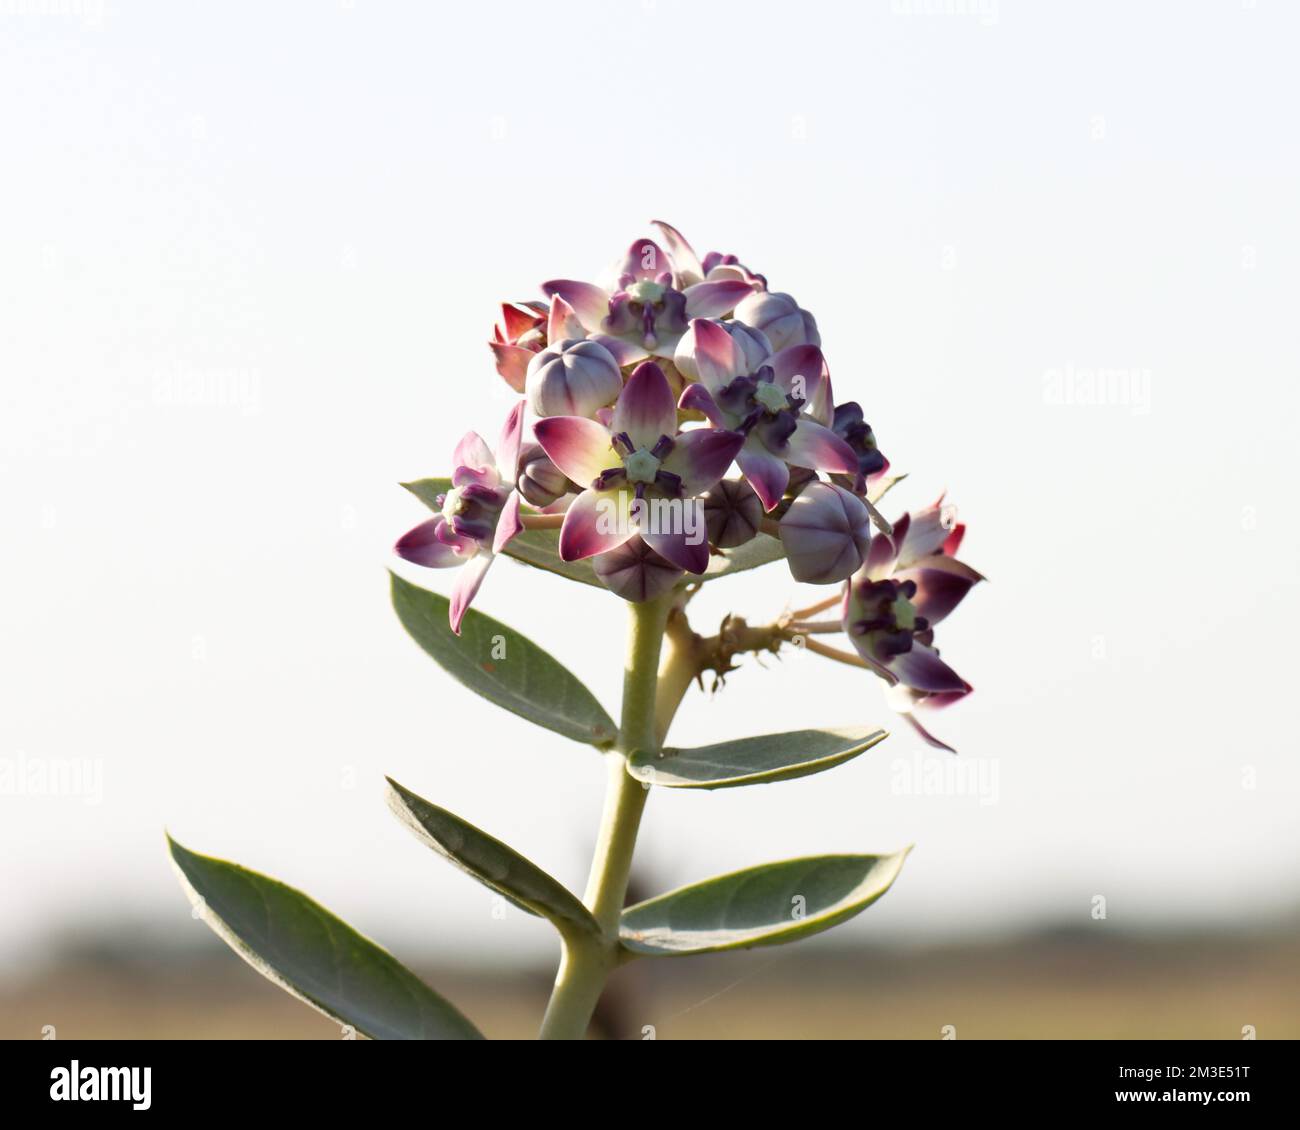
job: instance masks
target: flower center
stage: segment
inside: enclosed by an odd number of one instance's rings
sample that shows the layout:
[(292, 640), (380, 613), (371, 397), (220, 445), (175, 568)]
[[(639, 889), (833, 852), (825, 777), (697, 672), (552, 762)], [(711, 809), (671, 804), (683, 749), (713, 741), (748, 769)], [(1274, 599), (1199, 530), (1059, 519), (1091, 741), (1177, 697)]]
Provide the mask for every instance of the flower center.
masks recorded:
[(462, 487), (450, 489), (442, 498), (442, 517), (457, 535), (483, 542), (492, 538), (502, 509), (509, 492), (477, 483), (471, 483)]
[(867, 638), (872, 652), (880, 662), (886, 663), (893, 657), (911, 651), (916, 635), (928, 631), (929, 625), (926, 619), (917, 615), (915, 606), (910, 598), (916, 595), (917, 587), (914, 581), (881, 580), (861, 582), (852, 595), (857, 615), (848, 628), (855, 635)]
[(787, 408), (789, 404), (786, 394), (774, 384), (769, 382), (759, 382), (752, 395), (755, 402), (771, 413), (777, 413)]
[(648, 280), (639, 280), (632, 283), (625, 288), (625, 292), (632, 301), (650, 305), (656, 304), (662, 299), (666, 289), (664, 285)]
[(625, 456), (623, 462), (629, 481), (633, 483), (654, 483), (662, 462), (648, 449), (643, 447)]

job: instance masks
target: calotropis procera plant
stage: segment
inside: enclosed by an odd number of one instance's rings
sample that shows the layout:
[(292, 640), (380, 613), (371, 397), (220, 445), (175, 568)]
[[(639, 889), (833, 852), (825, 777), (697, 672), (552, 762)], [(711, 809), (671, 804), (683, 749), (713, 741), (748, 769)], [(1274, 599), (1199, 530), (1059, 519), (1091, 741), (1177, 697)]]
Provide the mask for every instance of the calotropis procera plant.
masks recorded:
[[(434, 514), (397, 540), (397, 556), (420, 567), (456, 570), (450, 600), (393, 575), (392, 602), (409, 635), (462, 685), (518, 716), (605, 755), (609, 784), (586, 891), (581, 899), (505, 843), (389, 779), (388, 803), (419, 840), (517, 907), (552, 922), (562, 943), (559, 969), (541, 1027), (542, 1038), (581, 1038), (610, 974), (626, 962), (787, 943), (829, 928), (863, 911), (894, 883), (907, 853), (811, 856), (749, 867), (624, 906), (641, 812), (654, 788), (715, 789), (784, 781), (834, 768), (878, 744), (887, 734), (871, 726), (785, 732), (692, 748), (665, 745), (670, 725), (688, 689), (711, 672), (715, 690), (741, 657), (796, 647), (881, 680), (889, 702), (929, 744), (948, 750), (916, 717), (972, 691), (934, 645), (936, 628), (982, 577), (955, 557), (965, 530), (944, 500), (888, 523), (877, 506), (896, 481), (858, 402), (836, 403), (814, 316), (729, 254), (697, 255), (675, 228), (657, 223), (663, 241), (637, 240), (603, 285), (562, 279), (542, 284), (542, 298), (505, 304), (491, 345), (498, 373), (520, 398), (508, 413), (495, 449), (471, 430), (451, 453), (449, 476), (404, 484)], [(238, 953), (282, 987), (355, 1031), (374, 1038), (476, 1038), (475, 1025), (389, 954), (294, 888), (170, 842), (173, 861), (197, 909)], [(541, 571), (539, 585), (575, 583), (609, 591), (629, 609), (621, 714), (616, 724), (583, 682), (530, 640), (470, 606), (495, 559), (504, 555)], [(784, 560), (794, 581), (827, 587), (827, 597), (761, 626), (729, 614), (714, 635), (697, 634), (688, 620), (688, 603), (704, 585)]]

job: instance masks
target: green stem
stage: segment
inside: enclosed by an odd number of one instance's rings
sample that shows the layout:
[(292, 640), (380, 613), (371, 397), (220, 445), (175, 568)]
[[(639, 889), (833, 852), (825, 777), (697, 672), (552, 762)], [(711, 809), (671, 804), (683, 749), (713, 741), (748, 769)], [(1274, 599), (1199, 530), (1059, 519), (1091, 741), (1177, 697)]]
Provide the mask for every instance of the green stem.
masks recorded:
[(619, 961), (618, 926), (627, 888), (635, 842), (649, 789), (626, 771), (626, 757), (634, 752), (658, 749), (655, 719), (658, 662), (666, 621), (675, 596), (672, 592), (654, 601), (628, 605), (631, 611), (625, 667), (619, 749), (607, 755), (609, 782), (584, 902), (600, 926), (600, 936), (571, 934), (563, 939), (562, 959), (540, 1034), (542, 1039), (582, 1039), (608, 977)]

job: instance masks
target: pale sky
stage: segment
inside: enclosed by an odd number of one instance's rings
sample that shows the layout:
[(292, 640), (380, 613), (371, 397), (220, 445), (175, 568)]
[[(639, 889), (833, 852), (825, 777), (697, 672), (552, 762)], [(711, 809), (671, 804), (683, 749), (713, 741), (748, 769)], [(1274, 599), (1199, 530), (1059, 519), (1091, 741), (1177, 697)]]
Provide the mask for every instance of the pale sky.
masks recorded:
[[(858, 399), (904, 482), (886, 509), (926, 504), (946, 488), (970, 526), (962, 556), (990, 577), (942, 627), (941, 647), (977, 692), (934, 724), (983, 775), (986, 795), (899, 796), (901, 774), (946, 765), (891, 716), (870, 676), (807, 656), (736, 672), (721, 695), (688, 697), (672, 739), (680, 745), (807, 726), (881, 723), (894, 736), (851, 764), (806, 780), (713, 793), (654, 793), (637, 855), (656, 889), (788, 855), (917, 847), (891, 894), (852, 923), (849, 936), (936, 941), (1046, 921), (1086, 924), (1099, 893), (1115, 928), (1260, 922), (1300, 903), (1298, 738), (1291, 714), (1300, 542), (1293, 517), (1300, 241), (1296, 8), (1279, 2), (733, 4), (644, 0), (559, 5), (53, 3), (0, 3), (0, 361), (4, 579), (0, 592), (0, 768), (72, 760), (98, 774), (97, 797), (0, 795), (0, 962), (23, 966), (52, 935), (95, 931), (129, 915), (187, 935), (201, 930), (168, 867), (163, 826), (192, 849), (233, 859), (299, 887), (386, 945), (530, 959), (553, 952), (549, 926), (513, 910), (494, 920), (492, 896), (417, 844), (382, 804), (383, 774), (486, 828), (581, 892), (605, 776), (598, 755), (468, 695), (406, 638), (387, 601), (390, 544), (424, 512), (397, 482), (446, 472), (453, 443), (470, 427), (494, 437), (510, 401), (485, 346), (500, 300), (533, 297), (544, 278), (593, 278), (657, 217), (674, 222), (701, 250), (732, 251), (816, 314), (839, 399)], [(615, 597), (501, 562), (477, 604), (553, 652), (617, 711), (625, 608)], [(807, 596), (779, 565), (709, 587), (692, 608), (709, 632), (727, 611), (760, 620)], [(1079, 403), (1097, 369), (1113, 373), (1105, 403)], [(403, 573), (446, 593), (449, 574)]]

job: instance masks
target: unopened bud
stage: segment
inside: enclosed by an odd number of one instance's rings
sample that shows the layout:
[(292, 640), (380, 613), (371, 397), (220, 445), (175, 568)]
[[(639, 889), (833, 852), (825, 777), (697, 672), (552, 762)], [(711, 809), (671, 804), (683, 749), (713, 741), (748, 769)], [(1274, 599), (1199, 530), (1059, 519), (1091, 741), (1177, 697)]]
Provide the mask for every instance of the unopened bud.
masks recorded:
[(821, 340), (813, 315), (799, 307), (796, 301), (787, 293), (762, 291), (753, 293), (742, 300), (734, 311), (734, 319), (764, 332), (775, 352), (790, 346), (804, 344), (820, 346)]
[(871, 537), (870, 515), (862, 501), (850, 492), (831, 483), (817, 481), (809, 484), (793, 502), (780, 522), (780, 537), (786, 552), (791, 573), (797, 581), (819, 584), (832, 584), (847, 579), (863, 565)]
[(520, 450), (519, 471), (516, 483), (517, 489), (529, 504), (539, 509), (550, 505), (570, 491), (572, 485), (565, 475), (557, 468), (538, 444), (528, 443)]
[(721, 480), (702, 495), (705, 521), (709, 543), (720, 549), (736, 547), (749, 541), (757, 534), (764, 514), (762, 503), (750, 485), (743, 480)]
[(569, 415), (591, 417), (597, 409), (614, 403), (623, 386), (622, 375), (614, 356), (598, 342), (587, 340), (568, 340), (553, 344), (529, 361), (525, 385), (530, 409), (538, 417)]
[(630, 602), (639, 603), (651, 600), (669, 591), (684, 574), (684, 570), (676, 566), (649, 548), (640, 537), (634, 537), (622, 546), (592, 558), (593, 570), (600, 581), (615, 594)]

